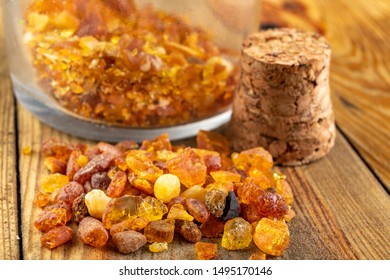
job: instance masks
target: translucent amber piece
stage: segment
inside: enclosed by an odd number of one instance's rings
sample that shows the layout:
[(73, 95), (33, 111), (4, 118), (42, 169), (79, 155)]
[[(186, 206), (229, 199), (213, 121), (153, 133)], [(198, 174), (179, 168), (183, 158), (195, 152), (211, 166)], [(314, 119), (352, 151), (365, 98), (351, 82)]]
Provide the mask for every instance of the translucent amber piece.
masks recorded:
[(189, 147), (187, 147), (178, 155), (167, 162), (167, 167), (169, 172), (177, 176), (180, 180), (180, 182), (188, 188), (197, 185), (202, 186), (206, 180), (207, 168), (200, 157)]
[(89, 160), (88, 159), (85, 155), (81, 154), (76, 160), (76, 161), (79, 166), (79, 167), (83, 167), (87, 164)]
[(252, 228), (250, 224), (241, 217), (236, 217), (226, 222), (224, 228), (224, 232), (222, 238), (221, 246), (228, 250), (238, 250), (242, 249), (247, 248), (252, 240)]
[(246, 178), (243, 182), (243, 183), (239, 185), (237, 192), (239, 200), (242, 203), (248, 204), (252, 202), (256, 201), (256, 199), (266, 193), (266, 191), (256, 184), (252, 178)]
[(154, 185), (154, 194), (156, 198), (161, 200), (166, 203), (168, 203), (175, 197), (180, 195), (181, 187), (180, 181), (178, 177), (172, 174), (164, 174), (159, 177), (156, 181)]
[(221, 170), (221, 171), (210, 172), (210, 174), (215, 181), (218, 182), (240, 182), (241, 180), (241, 175), (237, 173), (226, 171)]
[(144, 234), (148, 241), (149, 242), (164, 242), (171, 243), (174, 237), (175, 225), (175, 224), (174, 220), (168, 219), (164, 220), (159, 220), (150, 222), (144, 229)]
[(268, 178), (264, 170), (261, 170), (257, 168), (251, 167), (248, 171), (248, 176), (252, 178), (255, 183), (263, 189), (266, 190), (272, 187), (273, 185), (273, 184), (269, 177)]
[(194, 244), (196, 255), (196, 256), (198, 260), (207, 260), (214, 259), (218, 257), (218, 248), (217, 244), (204, 242), (198, 242)]
[(149, 181), (153, 183), (162, 175), (163, 175), (163, 171), (154, 165), (152, 161), (146, 156), (144, 151), (136, 150), (131, 150), (126, 156), (126, 161), (128, 166), (135, 174), (141, 178)]
[(282, 255), (284, 250), (288, 247), (290, 237), (288, 228), (286, 223), (282, 220), (274, 220), (266, 218), (262, 218), (257, 225), (253, 238), (254, 242), (258, 248), (269, 255), (278, 256)]
[(173, 205), (172, 205), (168, 213), (167, 218), (169, 219), (180, 220), (189, 221), (193, 221), (194, 219), (194, 217), (192, 216), (187, 212), (182, 204), (175, 204)]
[(289, 206), (288, 212), (284, 215), (284, 219), (286, 222), (290, 222), (296, 215), (295, 211)]
[(48, 193), (52, 193), (54, 190), (62, 188), (65, 185), (69, 183), (69, 178), (65, 175), (57, 173), (53, 174), (50, 174), (43, 177), (42, 182), (42, 188), (43, 192)]
[(291, 205), (293, 202), (293, 193), (291, 187), (287, 181), (283, 179), (278, 179), (280, 180), (276, 180), (275, 187), (276, 193), (282, 196), (288, 205)]
[(125, 195), (121, 197), (111, 199), (104, 212), (102, 219), (104, 225), (108, 230), (114, 224), (124, 221), (133, 217), (143, 217), (151, 221), (161, 220), (164, 214), (168, 212), (167, 206), (161, 201), (149, 196), (144, 198), (140, 196)]
[(168, 243), (166, 242), (153, 242), (153, 243), (149, 245), (149, 250), (154, 253), (163, 252), (161, 251), (168, 250)]
[(131, 230), (135, 231), (139, 231), (143, 229), (148, 225), (149, 221), (149, 220), (143, 217), (133, 217), (121, 222), (113, 225), (110, 229), (110, 235), (112, 236), (116, 233), (123, 231)]
[(233, 153), (231, 157), (236, 168), (243, 170), (247, 170), (252, 167), (259, 169), (263, 169), (267, 170), (273, 167), (273, 160), (272, 156), (268, 151), (261, 147), (257, 147), (252, 149), (246, 150), (240, 153)]
[(202, 236), (205, 237), (211, 238), (218, 237), (222, 234), (224, 230), (224, 226), (225, 222), (220, 219), (215, 217), (214, 215), (210, 215), (208, 219), (205, 222), (201, 224), (200, 229), (202, 233)]

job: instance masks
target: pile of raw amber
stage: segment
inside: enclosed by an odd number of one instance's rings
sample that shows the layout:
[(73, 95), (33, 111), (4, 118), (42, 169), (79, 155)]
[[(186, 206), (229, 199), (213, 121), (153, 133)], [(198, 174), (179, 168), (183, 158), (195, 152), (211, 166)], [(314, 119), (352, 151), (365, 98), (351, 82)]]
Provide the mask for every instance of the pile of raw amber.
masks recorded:
[(231, 54), (215, 45), (212, 35), (200, 28), (192, 25), (187, 19), (155, 9), (151, 5), (136, 7), (132, 0), (50, 0), (35, 0), (29, 7), (25, 15), (24, 41), (31, 52), (33, 63), (39, 84), (58, 101), (61, 106), (83, 117), (112, 124), (139, 127), (149, 127), (175, 125), (211, 116), (226, 109), (231, 103), (237, 76), (237, 68), (227, 59)]
[[(248, 248), (253, 242), (259, 250), (251, 256), (252, 259), (265, 258), (266, 254), (279, 257), (287, 247), (289, 242), (289, 230), (287, 224), (295, 215), (291, 207), (293, 196), (291, 189), (284, 176), (273, 172), (273, 161), (270, 153), (260, 147), (240, 152), (230, 153), (228, 142), (224, 136), (215, 132), (198, 131), (196, 148), (172, 145), (166, 133), (153, 140), (146, 140), (139, 145), (131, 141), (120, 142), (115, 145), (101, 142), (91, 147), (79, 144), (68, 144), (52, 140), (43, 143), (41, 151), (45, 159), (44, 163), (50, 172), (43, 178), (41, 191), (36, 195), (35, 202), (37, 206), (43, 208), (35, 220), (35, 227), (44, 233), (40, 241), (45, 247), (54, 248), (76, 238), (88, 246), (99, 247), (113, 244), (120, 253), (127, 254), (134, 252), (145, 246), (152, 252), (160, 252), (167, 249), (176, 236), (180, 236), (189, 242), (194, 243), (194, 256), (199, 259), (208, 259), (217, 258), (219, 245), (228, 250), (240, 250)], [(77, 232), (72, 231), (76, 224)]]

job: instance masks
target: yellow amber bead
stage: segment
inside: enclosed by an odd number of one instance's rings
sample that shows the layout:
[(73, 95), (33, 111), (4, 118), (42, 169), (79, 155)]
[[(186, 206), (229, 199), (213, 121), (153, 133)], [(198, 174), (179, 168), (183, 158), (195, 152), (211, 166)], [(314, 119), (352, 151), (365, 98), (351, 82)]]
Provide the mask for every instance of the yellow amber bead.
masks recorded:
[(253, 237), (254, 242), (258, 248), (267, 254), (275, 256), (279, 256), (283, 254), (283, 251), (288, 247), (290, 237), (288, 227), (284, 220), (274, 220), (266, 218), (262, 218), (257, 225)]
[(181, 187), (180, 181), (178, 177), (172, 174), (164, 174), (159, 177), (156, 181), (154, 185), (154, 194), (156, 198), (161, 200), (165, 203), (169, 203), (173, 198), (180, 195)]

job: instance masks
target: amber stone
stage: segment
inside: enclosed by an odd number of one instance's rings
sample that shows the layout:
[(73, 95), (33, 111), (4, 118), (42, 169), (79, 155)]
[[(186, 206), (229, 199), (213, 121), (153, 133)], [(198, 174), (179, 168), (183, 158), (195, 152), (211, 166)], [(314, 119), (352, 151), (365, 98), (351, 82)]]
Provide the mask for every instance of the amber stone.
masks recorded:
[(196, 258), (199, 260), (207, 260), (214, 259), (218, 257), (218, 245), (214, 243), (202, 242), (196, 242), (194, 246), (196, 254)]
[(162, 174), (163, 176), (163, 171), (154, 165), (152, 161), (148, 158), (144, 151), (140, 150), (131, 150), (126, 156), (126, 161), (128, 166), (139, 178), (144, 179), (152, 183), (154, 183)]
[(60, 192), (57, 198), (58, 201), (62, 201), (70, 205), (72, 205), (72, 204), (74, 200), (75, 199), (81, 195), (84, 194), (84, 187), (80, 184), (76, 182), (73, 181), (61, 188)]
[(170, 219), (166, 219), (164, 220), (159, 220), (150, 222), (144, 229), (144, 234), (148, 241), (149, 242), (164, 242), (171, 243), (174, 237), (175, 225), (174, 220)]
[(150, 221), (143, 217), (133, 217), (121, 222), (113, 225), (110, 229), (110, 235), (112, 236), (116, 233), (123, 231), (131, 230), (135, 231), (139, 231), (145, 228), (149, 222)]
[(227, 194), (223, 191), (216, 189), (212, 189), (206, 193), (205, 199), (205, 203), (210, 213), (216, 217), (221, 217), (225, 208), (226, 202), (226, 198)]
[(129, 230), (129, 231), (118, 232), (112, 236), (112, 240), (119, 252), (123, 254), (127, 254), (135, 252), (145, 245), (147, 242), (146, 238), (143, 234), (136, 231)]
[(201, 224), (200, 228), (203, 237), (213, 238), (214, 237), (218, 237), (222, 234), (224, 230), (224, 226), (225, 222), (220, 219), (215, 217), (214, 215), (210, 215), (208, 219), (205, 222)]
[(80, 223), (78, 229), (78, 235), (80, 240), (85, 244), (89, 245), (93, 247), (100, 247), (104, 246), (107, 242), (109, 238), (109, 235), (107, 231), (99, 220), (92, 217), (85, 217)]
[(115, 173), (115, 174), (108, 187), (106, 191), (107, 196), (111, 197), (112, 198), (120, 197), (125, 187), (127, 180), (127, 174), (124, 172), (120, 170)]
[(179, 232), (183, 237), (185, 239), (188, 241), (195, 243), (201, 240), (202, 236), (202, 234), (199, 228), (194, 222), (190, 221), (183, 221), (180, 226), (179, 228)]
[(132, 217), (143, 217), (151, 221), (160, 220), (168, 211), (167, 206), (163, 202), (156, 199), (152, 197), (148, 196), (144, 198), (140, 196), (127, 195), (117, 198), (113, 198), (108, 204), (103, 214), (102, 220), (104, 225), (107, 229), (110, 229), (112, 225), (126, 220)]
[(226, 222), (224, 228), (224, 232), (222, 237), (221, 246), (228, 250), (238, 250), (242, 249), (247, 248), (252, 240), (252, 229), (251, 225), (247, 221), (240, 217), (236, 217)]
[(66, 243), (72, 239), (72, 230), (71, 228), (64, 225), (60, 226), (58, 226), (53, 228), (47, 232), (42, 236), (40, 240), (43, 246), (47, 248), (52, 249), (62, 245)]
[(266, 218), (262, 218), (258, 223), (255, 230), (253, 237), (254, 242), (259, 249), (267, 254), (275, 256), (279, 256), (283, 254), (284, 250), (288, 247), (290, 236), (288, 227), (284, 220), (274, 220)]
[(34, 223), (34, 226), (39, 230), (43, 232), (47, 232), (51, 229), (58, 226), (65, 225), (68, 220), (68, 215), (67, 210), (66, 208), (58, 207), (53, 208), (49, 209), (50, 208), (45, 208), (38, 216)]
[(187, 208), (189, 213), (193, 216), (195, 220), (201, 223), (204, 223), (209, 218), (210, 214), (209, 210), (207, 208), (206, 204), (202, 201), (197, 199), (191, 198), (187, 198), (185, 201), (186, 208)]
[(175, 175), (179, 178), (181, 183), (188, 188), (197, 185), (201, 186), (205, 183), (207, 171), (207, 168), (199, 155), (198, 155), (189, 147), (187, 147), (179, 154), (175, 157), (167, 161), (167, 167), (170, 173)]

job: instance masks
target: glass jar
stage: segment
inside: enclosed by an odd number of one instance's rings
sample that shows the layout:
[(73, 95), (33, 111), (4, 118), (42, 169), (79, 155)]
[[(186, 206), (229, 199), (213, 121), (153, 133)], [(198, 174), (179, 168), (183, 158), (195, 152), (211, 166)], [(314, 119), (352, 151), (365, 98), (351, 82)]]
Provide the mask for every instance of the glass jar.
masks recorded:
[(4, 2), (4, 20), (7, 55), (14, 93), (20, 103), (45, 123), (62, 131), (84, 138), (114, 142), (126, 139), (140, 141), (165, 133), (173, 140), (194, 136), (199, 129), (210, 130), (221, 126), (230, 119), (232, 99), (239, 75), (238, 62), (241, 43), (244, 37), (258, 28), (260, 7), (258, 0), (237, 1), (233, 0), (133, 0), (14, 0)]

